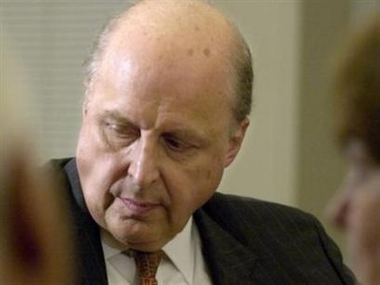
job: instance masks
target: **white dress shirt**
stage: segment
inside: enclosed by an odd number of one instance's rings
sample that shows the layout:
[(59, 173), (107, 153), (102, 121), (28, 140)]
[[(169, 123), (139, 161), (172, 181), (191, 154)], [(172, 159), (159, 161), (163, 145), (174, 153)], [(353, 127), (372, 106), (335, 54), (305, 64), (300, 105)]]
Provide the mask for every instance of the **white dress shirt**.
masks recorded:
[[(194, 285), (212, 285), (208, 270), (201, 251), (201, 242), (197, 228), (191, 217), (184, 229), (173, 239), (162, 248), (165, 254), (160, 263), (156, 276), (159, 285)], [(106, 268), (109, 285), (131, 285), (138, 284), (138, 279), (135, 268), (136, 268), (133, 257), (124, 251), (113, 247), (107, 240), (103, 232), (102, 235), (102, 243), (106, 264)]]

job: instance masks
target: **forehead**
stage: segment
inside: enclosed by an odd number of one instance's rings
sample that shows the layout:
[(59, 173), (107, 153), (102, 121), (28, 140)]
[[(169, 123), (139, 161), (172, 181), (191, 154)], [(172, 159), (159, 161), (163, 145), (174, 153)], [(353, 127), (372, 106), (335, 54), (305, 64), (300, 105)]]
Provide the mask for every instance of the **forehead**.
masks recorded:
[[(138, 111), (149, 110), (149, 113), (176, 114), (183, 118), (187, 115), (197, 120), (218, 120), (218, 117), (232, 118), (232, 102), (231, 57), (232, 33), (230, 25), (220, 13), (204, 5), (180, 5), (180, 1), (167, 1), (157, 4), (160, 1), (147, 1), (151, 6), (138, 5), (127, 17), (122, 17), (117, 26), (110, 36), (94, 83), (96, 99), (111, 104), (119, 104), (112, 107), (133, 109), (127, 113), (138, 113)], [(199, 3), (195, 1), (184, 1), (183, 3)]]
[(167, 103), (176, 103), (177, 107), (195, 105), (201, 110), (212, 105), (217, 106), (223, 109), (223, 102), (228, 101), (232, 93), (232, 88), (230, 72), (229, 55), (225, 44), (218, 44), (203, 37), (194, 32), (195, 36), (176, 37), (170, 31), (166, 33), (162, 31), (156, 34), (142, 32), (140, 27), (133, 29), (129, 27), (126, 31), (118, 31), (113, 36), (102, 59), (94, 84), (97, 89), (102, 88), (102, 96), (112, 96), (118, 94), (126, 94), (131, 102), (138, 100), (161, 101)]
[[(147, 95), (167, 94), (176, 97), (180, 96), (182, 101), (194, 99), (201, 100), (221, 100), (232, 95), (232, 88), (230, 70), (230, 66), (226, 61), (227, 55), (211, 45), (210, 43), (180, 42), (174, 39), (153, 39), (147, 36), (136, 35), (132, 41), (128, 38), (111, 42), (102, 60), (96, 81), (105, 84), (111, 85), (118, 89), (138, 89)], [(196, 97), (190, 98), (185, 96)]]
[(232, 119), (231, 103), (223, 91), (225, 84), (212, 74), (191, 71), (191, 68), (187, 70), (172, 68), (159, 68), (160, 64), (144, 68), (134, 63), (119, 63), (119, 69), (114, 69), (110, 72), (105, 72), (95, 85), (93, 99), (99, 110), (117, 113), (119, 117), (124, 116), (136, 123), (138, 122), (142, 128), (148, 128), (162, 123), (180, 126), (198, 126), (207, 124), (216, 127), (227, 122)]

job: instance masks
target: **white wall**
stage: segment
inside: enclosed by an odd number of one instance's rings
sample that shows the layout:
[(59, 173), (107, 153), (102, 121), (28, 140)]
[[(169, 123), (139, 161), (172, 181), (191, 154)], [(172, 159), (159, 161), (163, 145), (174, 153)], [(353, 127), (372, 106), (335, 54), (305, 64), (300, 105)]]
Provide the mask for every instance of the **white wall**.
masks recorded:
[(254, 99), (254, 106), (251, 117), (251, 125), (239, 157), (235, 163), (227, 169), (225, 177), (221, 186), (221, 191), (240, 194), (295, 205), (296, 190), (295, 175), (295, 162), (297, 145), (295, 133), (297, 126), (298, 66), (299, 62), (300, 22), (300, 8), (299, 1), (217, 1), (218, 5), (235, 21), (251, 46), (253, 52), (255, 76)]

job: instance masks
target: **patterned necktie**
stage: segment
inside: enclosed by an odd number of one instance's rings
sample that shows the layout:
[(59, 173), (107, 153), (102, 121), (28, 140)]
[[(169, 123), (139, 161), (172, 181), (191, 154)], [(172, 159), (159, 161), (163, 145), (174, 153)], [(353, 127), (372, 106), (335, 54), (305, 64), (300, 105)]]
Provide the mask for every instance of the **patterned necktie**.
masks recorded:
[(139, 285), (158, 285), (157, 281), (155, 277), (160, 261), (163, 255), (163, 251), (162, 250), (155, 252), (145, 252), (135, 251), (134, 258), (136, 263), (136, 267), (139, 279)]

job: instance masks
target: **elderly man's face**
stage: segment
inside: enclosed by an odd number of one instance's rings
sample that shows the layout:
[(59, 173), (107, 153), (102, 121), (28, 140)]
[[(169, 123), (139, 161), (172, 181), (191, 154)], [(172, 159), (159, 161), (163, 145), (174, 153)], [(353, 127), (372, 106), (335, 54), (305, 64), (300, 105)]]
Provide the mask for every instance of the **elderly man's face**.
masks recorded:
[(378, 284), (380, 276), (379, 267), (380, 269), (380, 165), (372, 159), (364, 143), (358, 139), (352, 139), (349, 143), (346, 151), (346, 155), (349, 165), (349, 170), (341, 191), (330, 206), (330, 213), (334, 223), (338, 226), (343, 228), (347, 233), (349, 252), (352, 266), (359, 279), (364, 284)]
[(232, 128), (232, 116), (230, 99), (226, 94), (230, 87), (226, 68), (221, 68), (219, 57), (211, 50), (184, 53), (168, 52), (167, 48), (147, 50), (136, 44), (127, 45), (116, 43), (105, 56), (94, 85), (89, 103), (84, 107), (84, 117), (77, 152), (77, 163), (86, 203), (94, 219), (118, 241), (134, 249), (150, 251), (160, 248), (183, 228), (193, 212), (208, 200), (216, 189), (220, 181), (225, 167), (231, 163), (238, 151), (248, 122), (244, 121), (236, 128)]

